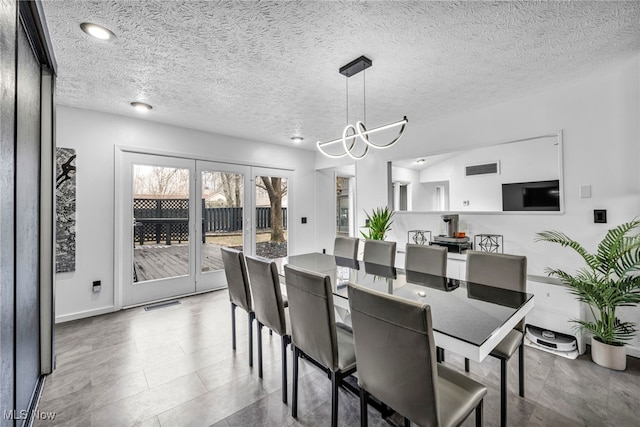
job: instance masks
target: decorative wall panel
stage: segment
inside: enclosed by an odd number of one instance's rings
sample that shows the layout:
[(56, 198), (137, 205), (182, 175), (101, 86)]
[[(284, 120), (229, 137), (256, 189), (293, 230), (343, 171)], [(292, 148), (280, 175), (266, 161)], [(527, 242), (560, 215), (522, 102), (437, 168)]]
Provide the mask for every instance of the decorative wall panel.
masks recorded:
[(57, 148), (56, 155), (56, 273), (75, 271), (76, 227), (75, 215), (76, 211), (76, 153), (75, 149), (65, 148)]

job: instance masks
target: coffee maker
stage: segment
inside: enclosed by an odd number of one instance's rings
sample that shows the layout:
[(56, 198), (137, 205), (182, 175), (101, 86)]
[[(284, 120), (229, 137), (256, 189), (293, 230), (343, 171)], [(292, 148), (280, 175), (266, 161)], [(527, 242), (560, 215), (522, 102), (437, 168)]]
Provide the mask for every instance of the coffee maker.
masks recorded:
[(442, 220), (446, 223), (447, 227), (447, 232), (446, 237), (453, 238), (458, 238), (458, 232), (459, 214), (448, 214), (441, 216)]
[(459, 214), (446, 214), (441, 216), (446, 225), (446, 235), (435, 236), (431, 244), (435, 245), (446, 246), (450, 252), (461, 253), (466, 250), (471, 249), (471, 244), (468, 236), (460, 237), (459, 228)]

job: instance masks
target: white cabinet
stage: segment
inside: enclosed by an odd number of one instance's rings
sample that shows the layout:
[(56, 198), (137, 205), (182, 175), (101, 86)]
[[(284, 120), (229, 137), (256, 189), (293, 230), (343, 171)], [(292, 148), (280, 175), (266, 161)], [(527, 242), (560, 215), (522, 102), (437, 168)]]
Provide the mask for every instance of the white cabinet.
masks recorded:
[(447, 276), (455, 279), (464, 280), (466, 276), (466, 261), (462, 259), (455, 259), (450, 256), (447, 261)]

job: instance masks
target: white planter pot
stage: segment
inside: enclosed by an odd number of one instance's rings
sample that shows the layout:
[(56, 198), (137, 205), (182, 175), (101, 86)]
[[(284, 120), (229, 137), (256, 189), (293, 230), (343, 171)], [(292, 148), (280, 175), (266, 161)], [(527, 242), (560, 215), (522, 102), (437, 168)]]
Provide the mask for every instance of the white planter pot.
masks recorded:
[(608, 368), (622, 371), (626, 369), (626, 346), (617, 346), (605, 344), (592, 337), (591, 342), (591, 350), (592, 360), (599, 365)]

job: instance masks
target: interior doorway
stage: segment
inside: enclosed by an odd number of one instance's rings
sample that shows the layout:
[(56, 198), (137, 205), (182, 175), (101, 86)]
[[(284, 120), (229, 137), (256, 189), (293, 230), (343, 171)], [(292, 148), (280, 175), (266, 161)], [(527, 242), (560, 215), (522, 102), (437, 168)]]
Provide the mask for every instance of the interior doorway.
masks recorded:
[(354, 213), (355, 209), (355, 177), (350, 176), (336, 175), (335, 183), (336, 195), (336, 236), (355, 236), (355, 217)]

